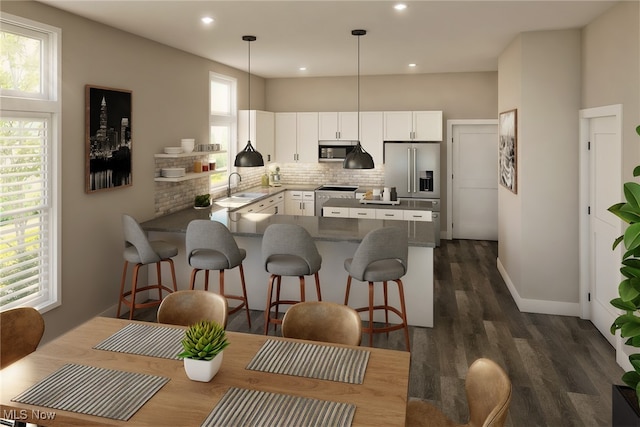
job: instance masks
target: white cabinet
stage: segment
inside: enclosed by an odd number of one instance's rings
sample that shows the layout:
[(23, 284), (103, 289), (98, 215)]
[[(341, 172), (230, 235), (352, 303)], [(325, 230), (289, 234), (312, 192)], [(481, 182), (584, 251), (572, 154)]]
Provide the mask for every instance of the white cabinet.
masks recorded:
[(432, 211), (414, 210), (405, 210), (404, 212), (403, 219), (409, 221), (419, 221), (432, 222)]
[(403, 211), (399, 210), (387, 209), (375, 209), (375, 219), (392, 220), (403, 220), (404, 216)]
[(285, 212), (287, 215), (291, 215), (314, 216), (315, 212), (315, 194), (313, 191), (309, 191), (287, 190), (285, 198)]
[(272, 196), (263, 199), (254, 203), (245, 206), (238, 210), (239, 213), (252, 213), (275, 214), (283, 214), (284, 210), (285, 202), (283, 193), (279, 193)]
[(319, 140), (343, 140), (354, 141), (358, 139), (358, 119), (357, 112), (320, 112), (318, 115)]
[(276, 142), (275, 146), (276, 160), (279, 162), (296, 162), (317, 163), (318, 159), (318, 112), (293, 113), (275, 113), (275, 138)]
[(443, 138), (442, 111), (389, 111), (384, 113), (384, 141), (442, 141)]
[(379, 165), (383, 164), (383, 148), (384, 144), (383, 129), (383, 112), (360, 112), (360, 139), (362, 147), (372, 156), (375, 165)]
[(350, 216), (350, 209), (347, 207), (323, 207), (322, 217), (334, 217), (349, 218)]

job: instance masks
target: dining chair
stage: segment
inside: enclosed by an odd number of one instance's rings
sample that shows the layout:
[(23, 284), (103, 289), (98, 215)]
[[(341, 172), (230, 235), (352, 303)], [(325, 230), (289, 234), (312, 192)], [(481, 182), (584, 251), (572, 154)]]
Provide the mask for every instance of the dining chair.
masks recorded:
[(27, 355), (35, 351), (44, 333), (45, 326), (44, 321), (41, 315), (36, 309), (29, 307), (20, 307), (0, 312), (0, 370)]
[[(410, 351), (409, 333), (402, 280), (400, 279), (407, 273), (408, 241), (406, 231), (396, 227), (383, 227), (368, 232), (359, 245), (353, 257), (345, 260), (344, 267), (348, 274), (344, 305), (348, 305), (351, 288), (352, 278), (368, 283), (369, 287), (368, 306), (355, 308), (356, 312), (368, 312), (368, 324), (363, 328), (363, 332), (369, 334), (369, 346), (373, 346), (373, 334), (404, 329), (406, 350)], [(400, 308), (389, 305), (388, 298), (388, 281), (396, 282), (399, 296)], [(374, 305), (374, 282), (383, 282), (383, 304)], [(376, 327), (373, 319), (375, 310), (384, 310), (385, 316), (385, 325)], [(400, 324), (391, 325), (389, 321), (389, 312), (395, 313), (400, 319)]]
[(422, 400), (410, 400), (407, 405), (406, 418), (406, 426), (432, 426), (437, 427), (444, 426), (451, 427), (455, 426), (478, 427), (502, 427), (505, 423), (510, 404), (512, 392), (512, 385), (508, 376), (502, 368), (492, 360), (484, 358), (478, 358), (469, 368), (465, 382), (465, 386), (469, 413), (469, 421), (465, 424), (459, 424), (451, 420), (432, 404)]
[[(178, 254), (177, 246), (161, 241), (149, 241), (144, 231), (135, 219), (129, 215), (123, 214), (122, 219), (124, 233), (125, 247), (123, 252), (124, 264), (121, 283), (117, 317), (120, 317), (122, 303), (130, 308), (129, 319), (133, 319), (134, 309), (157, 306), (161, 303), (163, 296), (163, 291), (170, 293), (177, 291), (177, 285), (174, 264), (172, 258)], [(156, 265), (158, 283), (138, 287), (138, 276), (140, 267), (150, 264)], [(166, 261), (169, 265), (173, 281), (173, 289), (167, 287), (162, 284), (161, 263)], [(150, 300), (143, 302), (136, 302), (136, 295), (140, 292), (158, 289), (158, 300)], [(128, 267), (130, 263), (134, 265), (131, 290), (124, 292)]]
[[(193, 220), (187, 225), (186, 238), (186, 254), (188, 264), (193, 268), (190, 280), (190, 289), (194, 290), (197, 273), (201, 270), (205, 270), (204, 290), (208, 292), (209, 282), (209, 270), (219, 270), (219, 294), (230, 300), (238, 300), (239, 304), (228, 309), (230, 315), (245, 308), (249, 327), (251, 327), (251, 320), (242, 261), (246, 258), (246, 251), (238, 246), (233, 236), (227, 227), (220, 222), (209, 220)], [(234, 268), (238, 266), (241, 282), (241, 289), (242, 295), (235, 295), (227, 293), (225, 289), (225, 270)]]
[[(305, 301), (305, 276), (314, 275), (318, 302), (322, 300), (318, 270), (321, 268), (322, 259), (312, 238), (308, 231), (299, 225), (289, 224), (271, 224), (265, 230), (262, 241), (262, 253), (265, 269), (270, 274), (265, 312), (265, 335), (268, 334), (269, 325), (274, 323), (274, 328), (283, 321), (278, 316), (280, 305), (292, 305)], [(286, 299), (281, 299), (281, 281), (283, 276), (299, 277), (300, 300)], [(275, 292), (277, 296), (273, 300), (273, 283), (276, 283)], [(271, 310), (275, 306), (275, 314), (271, 317)]]
[(157, 313), (157, 319), (158, 323), (188, 326), (192, 325), (202, 320), (207, 320), (214, 321), (226, 328), (228, 316), (228, 307), (226, 298), (221, 295), (203, 290), (180, 290), (165, 297), (159, 307)]
[(292, 338), (359, 346), (362, 335), (362, 322), (357, 312), (350, 307), (332, 302), (322, 301), (305, 301), (294, 305), (287, 310), (282, 321), (282, 335), (287, 338)]

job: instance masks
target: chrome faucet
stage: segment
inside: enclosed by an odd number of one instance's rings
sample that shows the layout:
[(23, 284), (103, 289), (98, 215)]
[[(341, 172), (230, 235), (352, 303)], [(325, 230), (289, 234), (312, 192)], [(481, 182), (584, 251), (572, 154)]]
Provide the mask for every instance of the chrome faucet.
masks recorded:
[(236, 172), (231, 172), (233, 173), (229, 174), (228, 180), (227, 197), (230, 197), (231, 195), (231, 179), (232, 175), (237, 175), (239, 178), (238, 182), (240, 182), (242, 179), (240, 174)]

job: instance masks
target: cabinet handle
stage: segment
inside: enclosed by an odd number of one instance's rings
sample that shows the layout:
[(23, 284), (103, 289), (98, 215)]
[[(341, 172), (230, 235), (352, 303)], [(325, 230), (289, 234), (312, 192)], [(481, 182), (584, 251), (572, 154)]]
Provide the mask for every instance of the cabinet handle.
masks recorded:
[(384, 214), (384, 216), (388, 217), (392, 217), (395, 215), (391, 214)]
[(278, 214), (278, 206), (275, 206), (275, 214)]

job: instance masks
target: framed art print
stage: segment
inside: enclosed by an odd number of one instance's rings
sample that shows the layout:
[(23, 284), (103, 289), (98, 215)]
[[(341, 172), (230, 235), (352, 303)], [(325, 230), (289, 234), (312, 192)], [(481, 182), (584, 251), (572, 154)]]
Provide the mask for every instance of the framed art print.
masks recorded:
[(513, 109), (499, 114), (499, 181), (501, 185), (507, 188), (517, 195), (517, 110)]
[(132, 95), (131, 91), (86, 85), (85, 90), (86, 119), (85, 130), (85, 192), (90, 193), (103, 190), (122, 188), (132, 185)]

